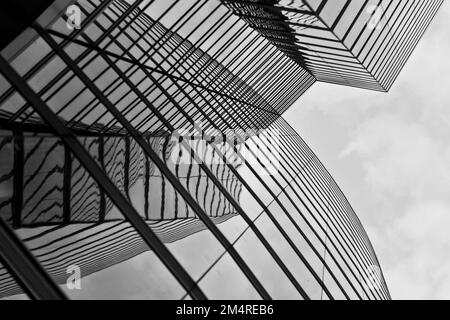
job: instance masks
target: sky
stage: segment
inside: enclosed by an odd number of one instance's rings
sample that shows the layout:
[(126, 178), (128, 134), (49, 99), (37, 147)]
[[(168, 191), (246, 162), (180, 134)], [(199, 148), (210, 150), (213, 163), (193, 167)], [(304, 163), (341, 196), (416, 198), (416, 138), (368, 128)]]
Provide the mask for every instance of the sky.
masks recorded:
[(389, 288), (394, 299), (450, 299), (450, 78), (450, 37), (448, 32), (450, 25), (450, 3), (446, 1), (388, 94), (316, 82), (285, 114), (286, 120), (295, 128), (321, 160), (342, 189), (362, 221), (378, 255)]

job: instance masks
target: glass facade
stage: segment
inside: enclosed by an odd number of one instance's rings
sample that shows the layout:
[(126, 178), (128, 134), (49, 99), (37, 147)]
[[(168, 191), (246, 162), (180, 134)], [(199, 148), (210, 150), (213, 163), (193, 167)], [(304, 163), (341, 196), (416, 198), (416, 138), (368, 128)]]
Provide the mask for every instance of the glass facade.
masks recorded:
[[(331, 23), (341, 31), (340, 19), (331, 15), (348, 10), (361, 10), (344, 4), (338, 8), (326, 1), (260, 2), (205, 0), (161, 1), (113, 1), (81, 0), (66, 2), (78, 9), (80, 25), (74, 27), (64, 10), (45, 20), (40, 18), (5, 48), (0, 59), (0, 200), (1, 234), (11, 246), (0, 246), (0, 258), (12, 268), (0, 268), (0, 298), (12, 297), (50, 298), (67, 297), (77, 299), (100, 298), (185, 299), (389, 299), (390, 295), (373, 248), (358, 218), (338, 186), (317, 158), (281, 115), (317, 80), (328, 81), (343, 65), (330, 56), (333, 72), (324, 71), (304, 51), (298, 40), (319, 39), (309, 33)], [(72, 291), (67, 281), (74, 269), (82, 278), (82, 289)], [(375, 89), (386, 86), (371, 76), (355, 85)], [(346, 40), (359, 44), (362, 37), (353, 38), (354, 22)], [(295, 35), (291, 29), (293, 19), (302, 26)], [(281, 32), (267, 31), (272, 26), (291, 30)], [(322, 56), (322, 43), (312, 51)], [(34, 277), (28, 276), (27, 270), (34, 270)]]
[(388, 91), (439, 8), (444, 0), (414, 0), (410, 1), (394, 0), (317, 0), (271, 1), (259, 0), (255, 1), (223, 0), (226, 5), (282, 51), (306, 68), (319, 81), (380, 91)]

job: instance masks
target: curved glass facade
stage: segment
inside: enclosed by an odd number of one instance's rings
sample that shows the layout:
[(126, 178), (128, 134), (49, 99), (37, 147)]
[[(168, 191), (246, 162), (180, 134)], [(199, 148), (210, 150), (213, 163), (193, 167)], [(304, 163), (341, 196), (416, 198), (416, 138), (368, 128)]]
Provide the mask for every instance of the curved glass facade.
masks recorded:
[[(273, 24), (281, 18), (286, 29), (292, 21), (283, 17), (280, 6), (302, 15), (301, 24), (315, 23), (321, 16), (311, 19), (303, 16), (319, 10), (308, 1), (287, 3), (205, 0), (161, 1), (113, 1), (81, 0), (52, 7), (3, 50), (0, 60), (0, 200), (1, 234), (10, 246), (0, 246), (0, 257), (10, 268), (0, 268), (0, 298), (24, 293), (33, 298), (71, 297), (76, 299), (99, 298), (200, 299), (389, 299), (390, 295), (373, 248), (358, 218), (338, 186), (317, 158), (281, 115), (317, 80), (323, 80), (305, 55), (294, 52), (296, 37), (289, 33), (288, 40), (274, 41), (273, 35), (255, 27), (249, 10)], [(67, 281), (74, 269), (82, 278), (82, 289), (72, 291)], [(325, 4), (320, 6), (323, 12), (334, 11)]]

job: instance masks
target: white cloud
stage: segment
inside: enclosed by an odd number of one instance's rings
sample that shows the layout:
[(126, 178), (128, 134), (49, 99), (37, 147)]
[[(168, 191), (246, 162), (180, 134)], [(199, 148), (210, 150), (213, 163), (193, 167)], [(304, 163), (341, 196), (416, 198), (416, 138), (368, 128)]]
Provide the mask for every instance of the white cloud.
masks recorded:
[(445, 140), (432, 135), (425, 125), (415, 122), (410, 122), (397, 115), (382, 114), (377, 117), (363, 123), (355, 130), (354, 139), (350, 141), (342, 155), (348, 155), (354, 152), (360, 157), (366, 172), (366, 181), (377, 194), (393, 196), (408, 196), (418, 200), (449, 195), (450, 185), (450, 145)]

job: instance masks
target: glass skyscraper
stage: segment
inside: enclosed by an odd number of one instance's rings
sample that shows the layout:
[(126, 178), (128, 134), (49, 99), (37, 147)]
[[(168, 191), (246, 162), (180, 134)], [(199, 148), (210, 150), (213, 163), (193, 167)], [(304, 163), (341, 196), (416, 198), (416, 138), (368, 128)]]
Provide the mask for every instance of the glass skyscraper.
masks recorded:
[[(326, 169), (282, 115), (316, 80), (387, 92), (443, 1), (410, 1), (316, 1), (138, 0), (41, 1), (23, 15), (29, 20), (20, 30), (10, 30), (3, 45), (0, 65), (0, 297), (63, 298), (234, 299), (391, 299), (372, 244), (354, 211)], [(73, 291), (65, 286), (74, 269), (82, 276), (82, 289)], [(104, 285), (106, 279), (119, 278), (112, 289)]]

